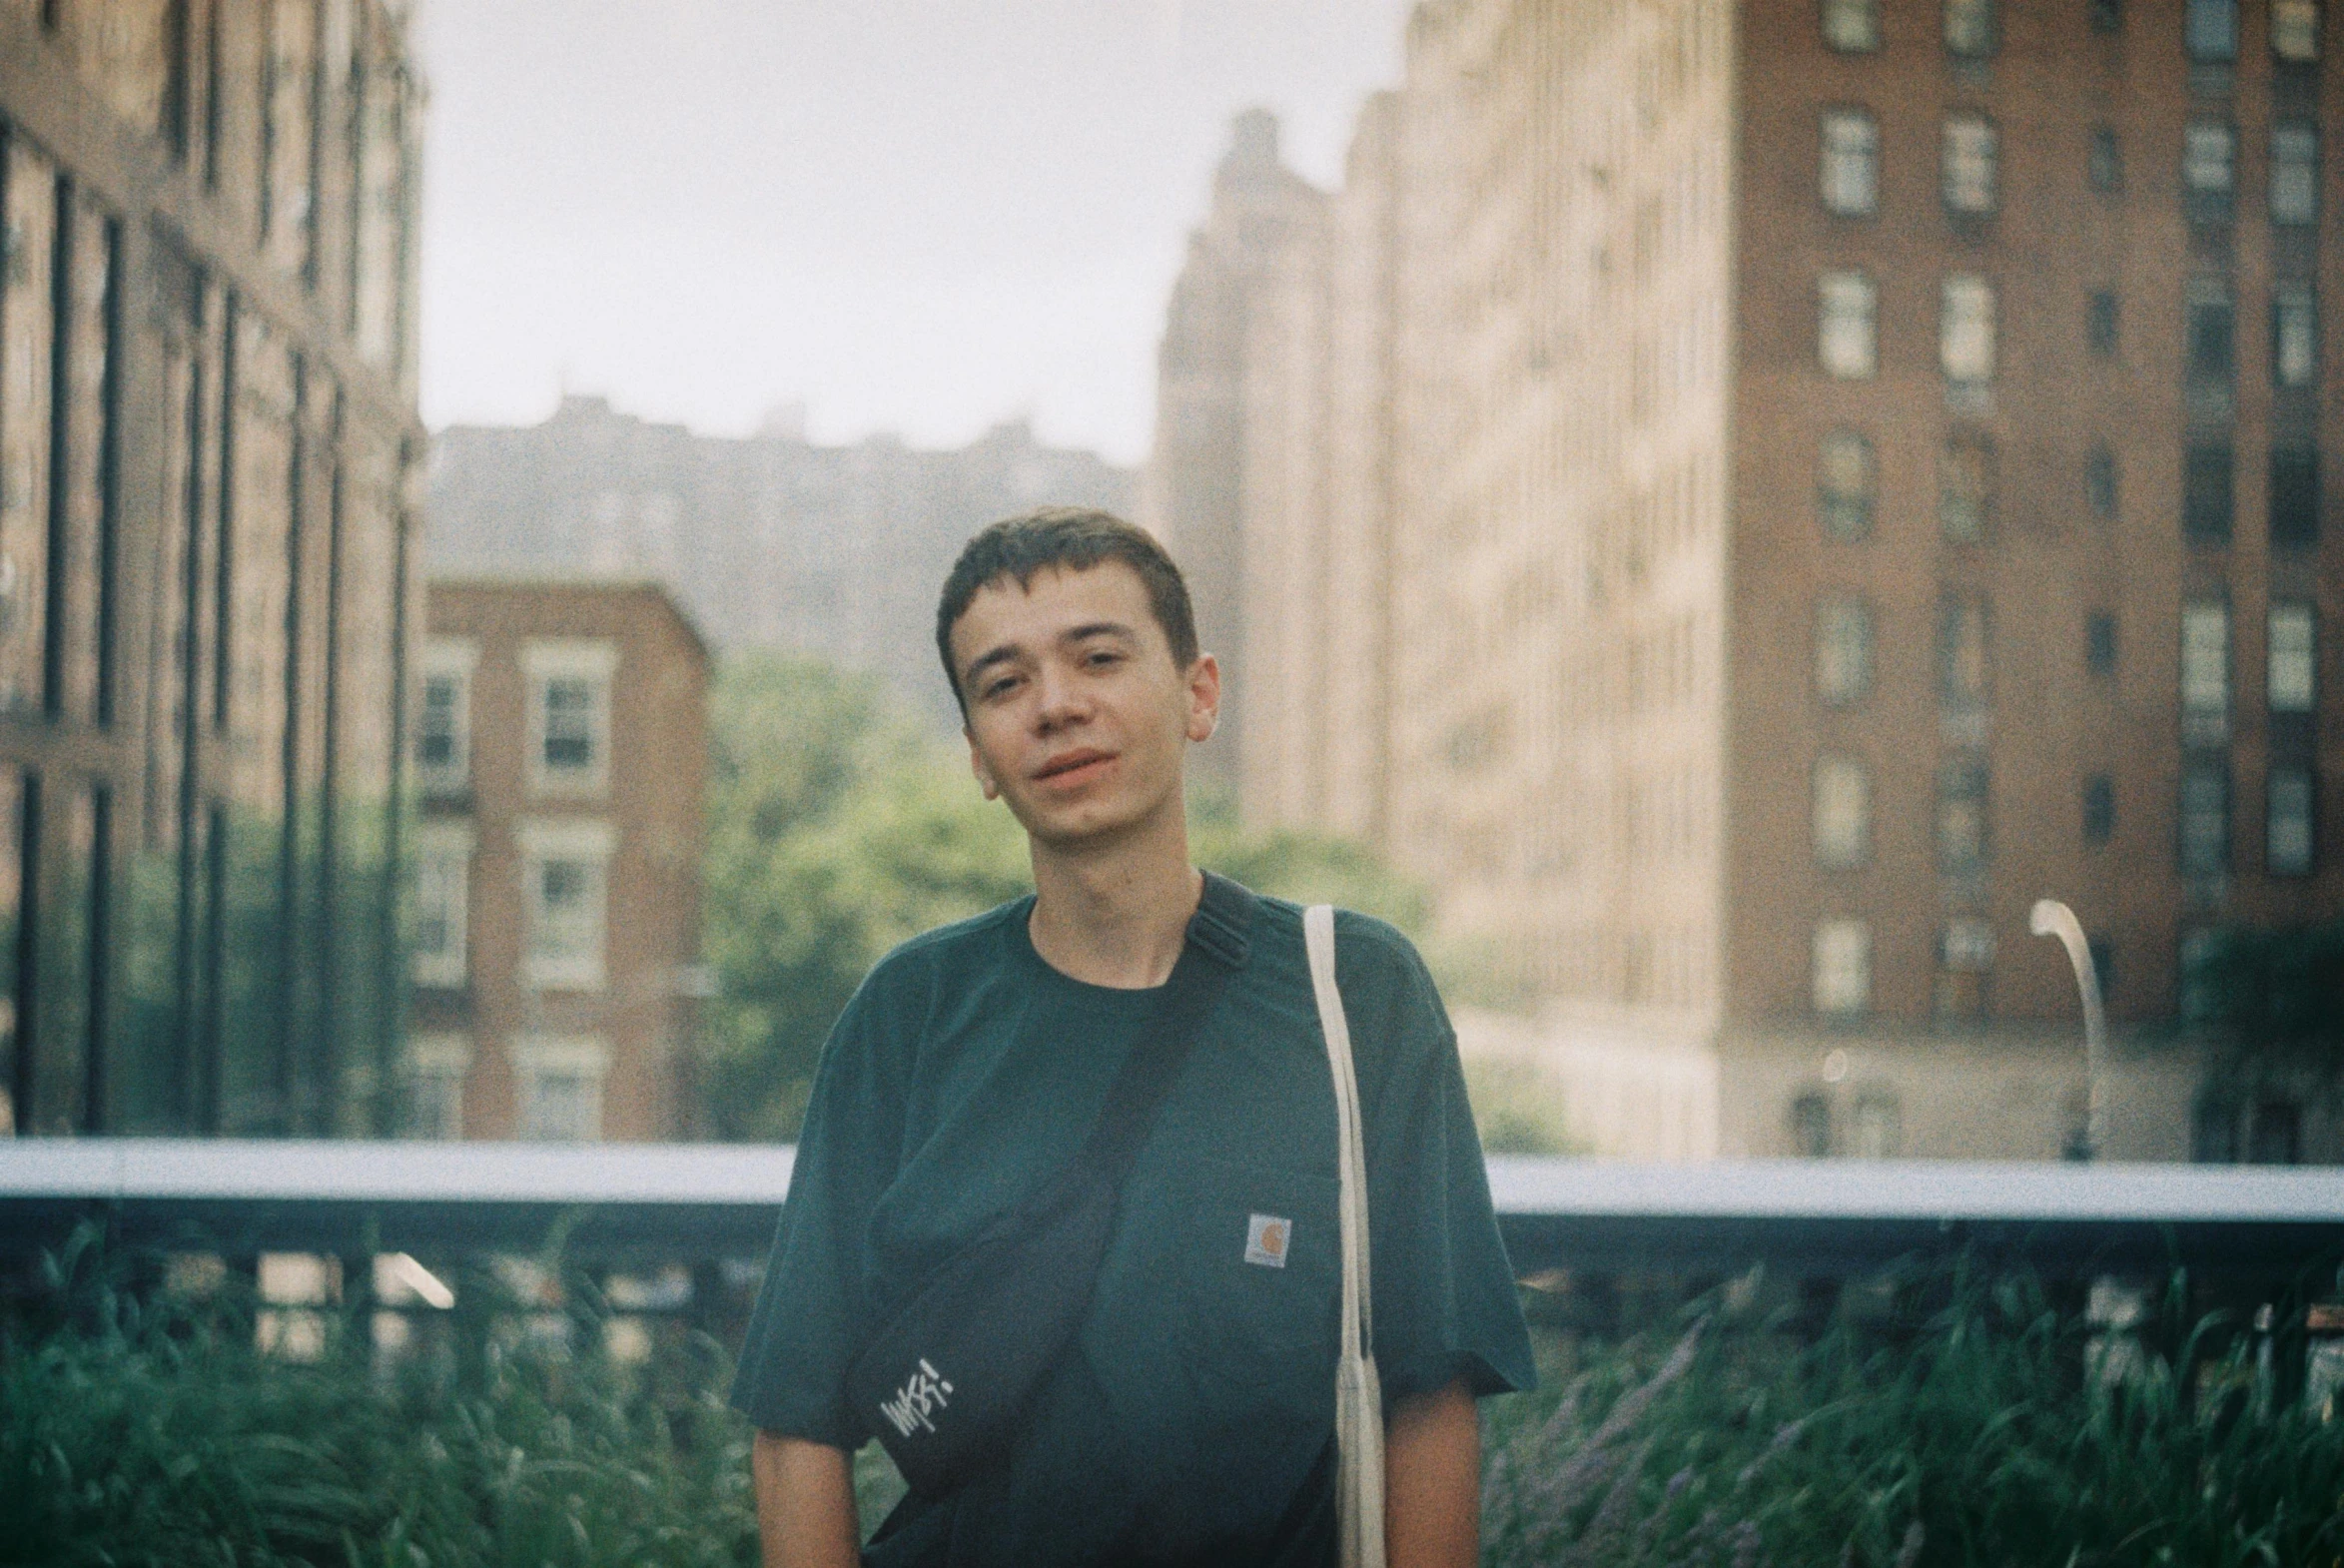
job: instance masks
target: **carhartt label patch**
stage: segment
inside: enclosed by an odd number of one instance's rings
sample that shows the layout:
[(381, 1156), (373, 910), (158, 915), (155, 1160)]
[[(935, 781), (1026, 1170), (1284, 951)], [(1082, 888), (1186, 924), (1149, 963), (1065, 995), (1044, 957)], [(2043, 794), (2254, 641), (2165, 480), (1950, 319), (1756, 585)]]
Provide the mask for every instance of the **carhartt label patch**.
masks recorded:
[(1291, 1237), (1291, 1220), (1282, 1216), (1254, 1213), (1249, 1216), (1247, 1241), (1244, 1256), (1246, 1263), (1281, 1268), (1285, 1265)]

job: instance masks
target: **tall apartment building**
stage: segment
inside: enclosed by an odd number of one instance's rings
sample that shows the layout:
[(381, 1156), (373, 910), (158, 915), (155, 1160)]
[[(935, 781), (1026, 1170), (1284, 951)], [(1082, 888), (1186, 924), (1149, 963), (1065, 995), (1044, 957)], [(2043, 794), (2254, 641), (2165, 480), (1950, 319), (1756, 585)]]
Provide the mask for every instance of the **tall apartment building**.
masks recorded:
[[(1399, 104), (1396, 284), (1388, 316), (1345, 326), (1389, 345), (1389, 611), (1310, 642), (1322, 659), (1251, 674), (1301, 684), (1380, 658), (1395, 673), (1385, 740), (1358, 752), (1389, 801), (1389, 847), (1433, 880), (1456, 932), (1483, 940), (1545, 1004), (1522, 1035), (1570, 1080), (1583, 1133), (1600, 1146), (1651, 1153), (2054, 1154), (2074, 1137), (2083, 1099), (2073, 986), (2057, 949), (2026, 934), (2035, 897), (2064, 898), (2090, 930), (2121, 1037), (2109, 1152), (2184, 1157), (2238, 1150), (2278, 1157), (2333, 1136), (2282, 1097), (2241, 1106), (2208, 1089), (2180, 1031), (2185, 951), (2215, 924), (2282, 925), (2344, 910), (2344, 866), (2326, 845), (2344, 760), (2332, 629), (2344, 590), (2320, 456), (2339, 445), (2320, 300), (2340, 298), (2332, 143), (2340, 107), (2336, 20), (2309, 0), (2014, 4), (1985, 0), (1430, 0), (1414, 16)], [(1280, 513), (1244, 505), (1244, 551), (1287, 550)]]
[(383, 1126), (398, 1022), (396, 895), (401, 799), (399, 731), (418, 524), (412, 488), (423, 451), (414, 398), (414, 201), (421, 88), (406, 53), (403, 9), (368, 0), (0, 0), (0, 942), (1, 1124), (20, 1134), (129, 1132), (350, 1133)]
[(694, 627), (664, 590), (652, 585), (439, 579), (430, 582), (415, 731), (415, 773), (422, 813), (414, 840), (413, 1019), (402, 1072), (404, 1136), (578, 1141), (677, 1139), (693, 1130), (689, 1099), (693, 1001), (705, 988), (698, 962), (698, 877), (705, 756), (706, 651)]
[(1092, 453), (1044, 446), (1023, 423), (1004, 424), (959, 451), (920, 451), (884, 435), (842, 448), (814, 444), (786, 420), (746, 439), (709, 437), (616, 412), (602, 398), (571, 396), (541, 425), (518, 428), (454, 426), (439, 434), (432, 463), (430, 563), (434, 572), (656, 580), (670, 587), (717, 647), (795, 647), (880, 673), (941, 721), (958, 717), (932, 651), (935, 595), (961, 545), (986, 522), (1039, 504), (1081, 504), (1128, 510), (1134, 479)]

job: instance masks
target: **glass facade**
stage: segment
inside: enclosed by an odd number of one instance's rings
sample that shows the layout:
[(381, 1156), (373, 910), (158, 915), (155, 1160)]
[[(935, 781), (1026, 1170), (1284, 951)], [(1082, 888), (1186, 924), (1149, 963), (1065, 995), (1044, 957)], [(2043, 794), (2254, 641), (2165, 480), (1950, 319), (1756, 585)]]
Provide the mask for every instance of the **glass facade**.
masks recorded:
[[(22, 1134), (152, 1133), (345, 1134), (390, 1130), (394, 1120), (404, 978), (398, 906), (409, 627), (418, 618), (408, 504), (422, 443), (411, 379), (415, 95), (398, 16), (375, 0), (257, 4), (257, 69), (207, 57), (216, 29), (173, 31), (173, 6), (114, 7), (105, 28), (63, 28), (41, 45), (87, 89), (44, 111), (90, 122), (36, 143), (0, 83), (0, 1130)], [(111, 162), (81, 169), (57, 148), (126, 146), (197, 179), (133, 178)]]

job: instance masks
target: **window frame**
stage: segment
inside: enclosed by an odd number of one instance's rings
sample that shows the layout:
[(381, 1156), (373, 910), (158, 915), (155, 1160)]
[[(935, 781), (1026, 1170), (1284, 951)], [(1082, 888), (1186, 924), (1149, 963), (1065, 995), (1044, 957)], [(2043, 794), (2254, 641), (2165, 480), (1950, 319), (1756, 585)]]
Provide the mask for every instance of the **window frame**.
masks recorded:
[(2086, 504), (2096, 518), (2113, 519), (2120, 515), (2122, 482), (2120, 466), (2114, 449), (2100, 440), (2085, 453), (2085, 474)]
[(2303, 599), (2274, 599), (2266, 608), (2264, 695), (2266, 710), (2274, 714), (2315, 714), (2318, 706), (2319, 625), (2316, 602)]
[(2238, 0), (2184, 0), (2182, 23), (2182, 42), (2185, 55), (2192, 63), (2218, 65), (2235, 64), (2239, 53), (2240, 20)]
[[(2282, 70), (2315, 66), (2320, 58), (2324, 18), (2319, 0), (2272, 0), (2267, 13), (2268, 42), (2274, 60)], [(2298, 52), (2283, 47), (2288, 39), (2300, 36), (2308, 41), (2308, 48)], [(2308, 19), (2308, 30), (2298, 35), (2291, 22)], [(2294, 13), (2288, 22), (2281, 19), (2288, 13)]]
[(2113, 775), (2106, 772), (2095, 772), (2085, 776), (2082, 784), (2080, 838), (2085, 847), (2096, 848), (2105, 847), (2113, 841), (2118, 814)]
[[(2223, 226), (2235, 222), (2238, 182), (2238, 129), (2232, 121), (2198, 117), (2184, 123), (2180, 186), (2184, 215), (2191, 223), (2203, 226)], [(2197, 177), (2219, 169), (2220, 183), (2203, 182)]]
[(1945, 275), (1941, 284), (1940, 361), (1947, 382), (1953, 386), (1989, 387), (1995, 379), (1998, 345), (1998, 295), (1992, 280), (1981, 274), (1964, 272)]
[[(473, 1060), (473, 1042), (465, 1035), (453, 1033), (431, 1033), (409, 1037), (401, 1053), (397, 1136), (401, 1139), (438, 1142), (459, 1140), (463, 1137), (464, 1089)], [(419, 1129), (414, 1114), (417, 1089), (424, 1083), (436, 1084), (448, 1096), (437, 1128)]]
[(2276, 442), (2269, 447), (2266, 499), (2268, 537), (2274, 547), (2294, 551), (2310, 549), (2319, 542), (2324, 478), (2320, 447), (2313, 441), (2289, 440)]
[[(2317, 122), (2289, 120), (2272, 122), (2267, 136), (2266, 191), (2268, 217), (2273, 226), (2287, 228), (2316, 228), (2320, 217), (2321, 141)], [(2304, 149), (2304, 156), (2281, 160), (2283, 142)], [(2300, 204), (2290, 199), (2282, 206), (2283, 189), (2291, 198), (2300, 179)]]
[[(1998, 7), (1994, 0), (1943, 0), (1942, 38), (1947, 52), (1957, 60), (1990, 60), (1998, 50), (2000, 38)], [(1977, 32), (1971, 34), (1967, 28), (1973, 21)]]
[[(616, 857), (618, 834), (609, 821), (578, 818), (540, 818), (521, 821), (515, 828), (522, 880), (522, 984), (527, 990), (597, 992), (607, 989), (611, 902), (610, 869)], [(590, 937), (575, 954), (540, 950), (539, 933), (548, 924), (543, 906), (545, 866), (556, 862), (592, 865), (594, 910), (584, 929)]]
[[(2264, 855), (2265, 872), (2272, 877), (2294, 879), (2314, 876), (2318, 866), (2319, 838), (2319, 792), (2316, 770), (2307, 764), (2273, 765), (2266, 773)], [(2286, 811), (2282, 811), (2282, 793), (2289, 797)]]
[(2088, 190), (2101, 195), (2120, 194), (2124, 188), (2122, 140), (2116, 127), (2102, 123), (2090, 127), (2086, 164), (2086, 184)]
[(1817, 365), (1824, 375), (1835, 381), (1870, 381), (1878, 375), (1878, 285), (1870, 273), (1857, 269), (1828, 269), (1819, 275)]
[[(1935, 787), (1936, 810), (1933, 824), (1937, 867), (1942, 876), (1968, 877), (1980, 874), (1992, 861), (1991, 816), (1991, 761), (1979, 752), (1959, 752), (1943, 757), (1936, 772)], [(1962, 807), (1968, 810), (1966, 826), (1956, 829)]]
[[(1877, 517), (1879, 464), (1877, 446), (1868, 434), (1853, 427), (1842, 425), (1825, 430), (1818, 443), (1817, 503), (1819, 525), (1826, 540), (1848, 542), (1870, 537)], [(1851, 460), (1860, 471), (1861, 486), (1852, 492), (1835, 488), (1835, 446), (1853, 454)]]
[[(1819, 199), (1825, 211), (1838, 218), (1870, 218), (1878, 216), (1880, 183), (1880, 134), (1878, 118), (1869, 110), (1856, 105), (1836, 105), (1823, 108), (1819, 117)], [(1851, 170), (1860, 172), (1861, 198), (1852, 204), (1841, 201), (1847, 182), (1844, 178)], [(1859, 151), (1835, 144), (1835, 130), (1856, 132), (1865, 144)]]
[(435, 900), (440, 907), (435, 912), (447, 939), (436, 953), (417, 946), (409, 953), (411, 983), (421, 988), (463, 990), (470, 982), (468, 928), (470, 882), (476, 844), (470, 823), (459, 820), (428, 818), (416, 824), (413, 831), (413, 896), (417, 929), (426, 917), (425, 904)]
[[(620, 665), (619, 647), (609, 639), (534, 639), (522, 645), (521, 662), (525, 683), (527, 774), (531, 793), (542, 796), (596, 798), (608, 793), (614, 746), (615, 687)], [(584, 769), (550, 768), (545, 757), (549, 718), (548, 688), (554, 681), (590, 681), (595, 689), (591, 711), (595, 746), (592, 764)]]
[[(417, 782), (425, 792), (454, 792), (469, 788), (472, 767), (471, 710), (474, 679), (480, 649), (476, 637), (434, 636), (425, 640), (420, 659), (412, 753)], [(454, 687), (454, 700), (450, 708), (449, 759), (434, 766), (424, 756), (425, 721), (430, 709), (426, 694), (430, 685), (438, 681), (447, 681)]]
[(2290, 391), (2317, 387), (2321, 358), (2318, 290), (2311, 280), (2287, 278), (2273, 281), (2271, 308), (2271, 381), (2275, 390)]
[[(523, 1142), (590, 1143), (603, 1141), (607, 1104), (606, 1090), (612, 1055), (609, 1043), (596, 1036), (523, 1035), (514, 1040), (511, 1050), (515, 1081), (514, 1138)], [(545, 1127), (541, 1121), (544, 1086), (557, 1079), (586, 1082), (589, 1132)]]
[(2203, 749), (2225, 746), (2230, 738), (2235, 697), (2235, 634), (2230, 603), (2220, 598), (2198, 598), (2183, 602), (2177, 626), (2178, 656), (2175, 693), (2183, 747)]
[(1940, 445), (1938, 521), (1941, 541), (1957, 546), (1980, 546), (1989, 540), (1993, 531), (1998, 483), (1998, 465), (1994, 441), (1983, 430), (1965, 429), (1952, 431)]
[[(1940, 199), (1945, 213), (1956, 222), (1977, 222), (1993, 217), (1999, 210), (1999, 128), (1991, 117), (1973, 110), (1959, 110), (1948, 113), (1942, 122)], [(1972, 145), (1963, 146), (1970, 132), (1976, 134)]]
[[(1828, 709), (1847, 710), (1861, 706), (1871, 693), (1876, 675), (1878, 633), (1877, 616), (1869, 600), (1855, 593), (1828, 592), (1818, 597), (1816, 610), (1814, 684), (1819, 703)], [(1844, 662), (1851, 679), (1837, 686), (1827, 679), (1828, 672), (1839, 665), (1832, 633), (1842, 625), (1861, 629), (1855, 640), (1855, 657)]]
[[(2232, 866), (2234, 823), (2233, 783), (2226, 754), (2213, 751), (2185, 759), (2177, 784), (2176, 835), (2175, 851), (2177, 872), (2186, 877), (2214, 877), (2226, 874)], [(2210, 801), (2192, 804), (2193, 786), (2204, 786)]]
[[(1847, 752), (1822, 752), (1811, 767), (1811, 845), (1815, 866), (1830, 873), (1859, 870), (1870, 864), (1873, 852), (1874, 826), (1872, 771), (1862, 758)], [(1852, 806), (1844, 825), (1836, 811), (1827, 813), (1827, 807)], [(1844, 796), (1832, 793), (1833, 783), (1851, 787)]]
[[(1817, 1015), (1829, 1018), (1861, 1018), (1873, 1011), (1874, 969), (1874, 941), (1870, 923), (1860, 917), (1830, 916), (1816, 921), (1811, 940), (1811, 1006)], [(1827, 980), (1840, 980), (1852, 977), (1853, 982), (1827, 990)]]
[(2189, 440), (2184, 446), (2182, 523), (2185, 543), (2198, 548), (2227, 548), (2233, 539), (2236, 519), (2236, 449), (2229, 438), (2202, 437)]
[[(1877, 53), (1882, 47), (1880, 0), (1821, 0), (1818, 17), (1820, 35), (1826, 48), (1836, 53), (1847, 54)], [(1835, 31), (1835, 18), (1856, 21), (1861, 31), (1861, 42), (1853, 36), (1843, 36)]]

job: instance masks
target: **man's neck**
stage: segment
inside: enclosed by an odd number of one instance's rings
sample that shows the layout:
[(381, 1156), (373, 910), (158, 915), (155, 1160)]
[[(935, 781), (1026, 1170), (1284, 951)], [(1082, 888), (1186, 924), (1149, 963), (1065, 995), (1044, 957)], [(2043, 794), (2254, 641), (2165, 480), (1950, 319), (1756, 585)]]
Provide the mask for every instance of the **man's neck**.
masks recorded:
[(1037, 953), (1056, 970), (1086, 984), (1135, 990), (1165, 984), (1177, 960), (1201, 891), (1201, 878), (1187, 860), (1184, 814), (1174, 809), (1169, 818), (1113, 845), (1064, 850), (1036, 843), (1032, 856), (1038, 897), (1028, 925)]

